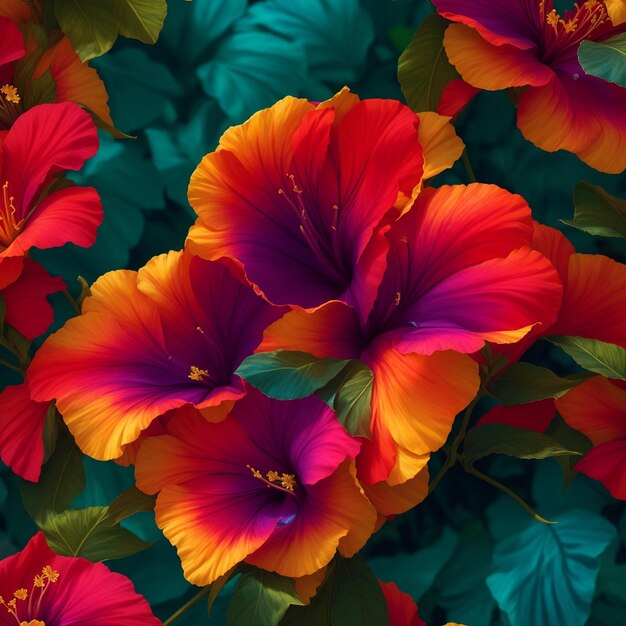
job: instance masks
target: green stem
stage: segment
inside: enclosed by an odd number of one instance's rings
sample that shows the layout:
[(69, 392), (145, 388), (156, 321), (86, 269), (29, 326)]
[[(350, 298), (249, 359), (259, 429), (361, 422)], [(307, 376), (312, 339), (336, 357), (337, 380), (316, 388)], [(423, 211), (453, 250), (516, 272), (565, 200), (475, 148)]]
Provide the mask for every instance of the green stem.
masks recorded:
[(510, 489), (501, 483), (476, 469), (470, 465), (466, 468), (466, 472), (493, 486), (505, 494), (510, 497), (530, 515), (538, 521), (547, 524), (553, 524), (558, 523), (547, 520), (536, 513), (529, 505)]
[(76, 313), (79, 315), (81, 314), (81, 308), (73, 297), (66, 288), (62, 293), (68, 301)]
[(168, 619), (163, 622), (163, 626), (169, 626), (177, 620), (196, 604), (205, 596), (209, 594), (211, 587), (210, 585), (202, 589), (186, 603), (171, 615)]
[(477, 181), (475, 174), (468, 155), (467, 149), (466, 147), (463, 151), (461, 158), (464, 167), (466, 171), (469, 182), (472, 183), (478, 182)]
[(10, 369), (20, 374), (20, 375), (24, 376), (24, 372), (23, 372), (22, 368), (11, 363), (1, 358), (0, 359), (0, 365), (1, 365)]
[(457, 461), (458, 449), (465, 436), (471, 417), (474, 408), (485, 392), (481, 389), (476, 396), (468, 406), (465, 411), (460, 429), (453, 441), (450, 447), (445, 463), (430, 484), (428, 493), (432, 493), (445, 474)]

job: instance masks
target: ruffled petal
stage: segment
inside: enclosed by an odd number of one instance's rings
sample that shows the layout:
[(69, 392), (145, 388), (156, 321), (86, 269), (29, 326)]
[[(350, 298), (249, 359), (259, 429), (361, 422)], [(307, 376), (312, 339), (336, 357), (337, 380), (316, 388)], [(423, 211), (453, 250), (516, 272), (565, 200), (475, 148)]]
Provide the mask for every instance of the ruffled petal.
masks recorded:
[(28, 385), (26, 382), (19, 385), (5, 387), (0, 394), (0, 405), (2, 409), (0, 413), (0, 456), (3, 462), (22, 478), (34, 482), (38, 481), (44, 458), (43, 431), (46, 416), (50, 403), (32, 401)]
[(497, 45), (488, 42), (475, 30), (463, 24), (451, 24), (446, 30), (444, 37), (445, 50), (450, 62), (454, 65), (464, 81), (476, 88), (493, 91), (512, 87), (537, 86), (545, 85), (555, 76), (552, 69), (539, 61), (534, 51), (529, 51), (509, 44)]
[(46, 332), (54, 319), (54, 312), (46, 296), (66, 288), (63, 280), (57, 277), (53, 277), (39, 264), (30, 258), (24, 258), (24, 269), (17, 280), (1, 291), (6, 306), (5, 321), (28, 339), (32, 340)]
[(571, 427), (584, 433), (596, 446), (617, 439), (626, 439), (626, 391), (604, 377), (597, 376), (576, 387), (555, 402), (560, 413)]
[[(414, 477), (424, 466), (428, 459), (425, 455), (440, 448), (447, 438), (456, 414), (468, 405), (477, 392), (479, 384), (478, 366), (470, 357), (450, 351), (438, 352), (430, 356), (415, 354), (401, 354), (383, 339), (370, 346), (363, 357), (374, 373), (374, 382), (372, 398), (373, 417), (392, 437), (398, 449), (410, 452), (406, 457), (398, 458), (391, 475), (375, 475), (371, 468), (359, 466), (359, 474), (368, 485), (385, 480), (392, 484), (398, 484)], [(421, 463), (415, 462), (419, 457), (423, 459)]]
[(90, 116), (76, 104), (72, 103), (38, 105), (20, 115), (9, 131), (3, 143), (2, 171), (0, 178), (9, 181), (11, 195), (15, 198), (14, 202), (20, 218), (25, 216), (49, 174), (67, 170), (79, 170), (86, 160), (95, 154), (99, 145), (97, 130)]
[(459, 22), (473, 28), (487, 41), (496, 46), (510, 44), (521, 49), (537, 48), (537, 34), (543, 26), (542, 20), (543, 16), (540, 12), (539, 6), (536, 0), (509, 0), (502, 2), (493, 2), (493, 0), (473, 0), (470, 4), (464, 0), (434, 0), (435, 8), (440, 15), (454, 22)]

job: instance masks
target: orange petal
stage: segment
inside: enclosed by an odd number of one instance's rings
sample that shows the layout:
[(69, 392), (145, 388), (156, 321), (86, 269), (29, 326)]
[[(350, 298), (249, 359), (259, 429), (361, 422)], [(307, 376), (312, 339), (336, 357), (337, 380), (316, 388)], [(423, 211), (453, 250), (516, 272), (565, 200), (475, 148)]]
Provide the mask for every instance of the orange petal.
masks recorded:
[(404, 512), (412, 508), (423, 501), (428, 494), (429, 476), (429, 472), (427, 466), (414, 477), (401, 484), (393, 486), (384, 481), (379, 482), (369, 486), (364, 486), (364, 491), (368, 498), (376, 508), (380, 514), (387, 516), (396, 515)]
[[(414, 477), (427, 461), (423, 456), (440, 448), (447, 439), (457, 413), (467, 406), (479, 388), (478, 364), (468, 356), (449, 351), (441, 351), (428, 356), (413, 354), (402, 354), (385, 342), (378, 342), (369, 348), (363, 358), (374, 371), (374, 382), (372, 400), (372, 411), (394, 440), (400, 452), (393, 471), (387, 480), (392, 486)], [(423, 459), (420, 466), (415, 461)], [(383, 476), (374, 482), (388, 478)]]
[(451, 167), (461, 155), (465, 146), (461, 139), (457, 135), (455, 129), (451, 123), (451, 118), (434, 112), (422, 112), (418, 114), (420, 120), (418, 130), (419, 143), (422, 147), (424, 159), (424, 168), (423, 179), (429, 179)]
[(538, 86), (547, 84), (555, 74), (547, 65), (540, 62), (533, 53), (505, 44), (496, 46), (489, 43), (473, 29), (463, 24), (451, 24), (446, 30), (444, 37), (444, 45), (448, 58), (461, 75), (463, 79), (475, 87), (486, 90), (498, 90), (529, 85)]
[(596, 445), (618, 439), (626, 439), (626, 390), (622, 389), (605, 378), (597, 376), (576, 387), (560, 398), (555, 401), (559, 412), (571, 427), (582, 432)]

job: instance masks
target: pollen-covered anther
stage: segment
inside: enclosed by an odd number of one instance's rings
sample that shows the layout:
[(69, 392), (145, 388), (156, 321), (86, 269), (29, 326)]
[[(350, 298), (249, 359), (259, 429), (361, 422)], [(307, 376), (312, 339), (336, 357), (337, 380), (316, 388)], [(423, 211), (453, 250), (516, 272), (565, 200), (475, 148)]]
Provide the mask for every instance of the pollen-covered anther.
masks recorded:
[(15, 104), (20, 104), (21, 98), (16, 87), (9, 84), (4, 84), (0, 89), (0, 93), (5, 97), (6, 101)]
[(188, 378), (194, 381), (201, 381), (209, 377), (209, 372), (194, 365), (190, 366), (190, 371), (188, 375)]
[(395, 295), (394, 302), (395, 306), (399, 306), (401, 301), (401, 292), (397, 291)]
[(575, 31), (577, 27), (577, 18), (573, 18), (575, 19), (571, 19), (566, 22), (562, 21), (565, 32), (570, 33)]
[(546, 16), (546, 22), (551, 26), (556, 29), (560, 21), (562, 21), (559, 14), (557, 13), (555, 9), (552, 9)]
[(293, 492), (296, 484), (296, 478), (294, 474), (284, 473), (286, 472), (280, 473), (274, 470), (270, 470), (264, 475), (257, 469), (248, 464), (246, 466), (251, 472), (254, 477), (262, 481), (269, 487), (274, 487), (284, 491)]
[(295, 485), (296, 483), (295, 479), (295, 475), (291, 474), (283, 473), (280, 479), (282, 487), (290, 491), (294, 491)]
[(28, 596), (28, 590), (24, 588), (20, 588), (14, 592), (14, 597), (18, 600), (25, 600)]

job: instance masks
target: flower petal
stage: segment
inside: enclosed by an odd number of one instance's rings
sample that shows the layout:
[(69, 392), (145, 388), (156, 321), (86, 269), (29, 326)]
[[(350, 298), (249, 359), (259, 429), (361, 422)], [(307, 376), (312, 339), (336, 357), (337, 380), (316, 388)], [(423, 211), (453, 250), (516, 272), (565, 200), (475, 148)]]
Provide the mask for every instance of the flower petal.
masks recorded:
[(392, 486), (388, 483), (383, 481), (364, 487), (365, 494), (376, 508), (378, 512), (384, 516), (388, 516), (397, 515), (409, 510), (422, 502), (428, 496), (429, 478), (428, 468), (424, 467), (415, 477), (410, 479), (403, 483)]
[(445, 50), (450, 62), (454, 65), (464, 81), (477, 88), (493, 91), (512, 87), (537, 86), (546, 85), (554, 76), (553, 69), (539, 61), (534, 51), (529, 51), (509, 44), (497, 45), (488, 42), (475, 30), (463, 24), (451, 24), (446, 30), (444, 37)]
[(604, 484), (614, 498), (626, 500), (626, 440), (622, 439), (601, 444), (595, 447), (574, 466), (576, 470)]
[(616, 344), (626, 348), (626, 317), (623, 312), (622, 297), (626, 290), (626, 266), (602, 255), (577, 254), (570, 255), (567, 280), (564, 284), (564, 296), (558, 319), (550, 329), (550, 334), (580, 336)]
[(27, 220), (24, 229), (7, 249), (1, 253), (6, 256), (22, 256), (32, 248), (45, 249), (60, 247), (69, 242), (82, 247), (90, 247), (95, 243), (97, 231), (103, 219), (103, 210), (99, 195), (94, 188), (70, 187), (54, 192), (43, 200)]
[(65, 282), (58, 277), (53, 277), (38, 263), (27, 257), (24, 261), (24, 269), (17, 280), (0, 292), (5, 301), (6, 307), (5, 322), (9, 324), (28, 339), (32, 340), (46, 332), (54, 319), (54, 312), (51, 305), (47, 300), (47, 296), (65, 288)]
[(522, 49), (528, 49), (537, 47), (537, 31), (543, 27), (542, 18), (538, 3), (534, 0), (509, 0), (505, 2), (493, 2), (493, 0), (473, 0), (470, 4), (464, 0), (434, 0), (434, 4), (438, 13), (449, 20), (461, 23), (476, 29), (484, 39), (496, 46), (510, 44)]
[(496, 406), (490, 410), (480, 418), (476, 424), (477, 427), (487, 424), (498, 423), (524, 429), (532, 430), (543, 433), (545, 432), (556, 413), (556, 408), (553, 399), (547, 399), (518, 406)]
[(596, 376), (571, 390), (564, 396), (556, 400), (556, 405), (560, 413), (571, 427), (584, 433), (596, 446), (617, 439), (626, 439), (626, 391), (610, 381), (600, 376)]
[(12, 20), (7, 17), (0, 17), (0, 66), (13, 62), (23, 57), (25, 52), (23, 37), (18, 27)]
[(46, 402), (40, 403), (32, 400), (27, 382), (19, 385), (7, 386), (0, 394), (0, 404), (3, 408), (0, 412), (0, 456), (3, 462), (24, 479), (35, 482), (39, 479), (41, 469), (44, 459), (43, 430), (45, 419), (50, 403)]
[(372, 401), (372, 412), (383, 428), (388, 431), (399, 449), (411, 453), (395, 460), (396, 464), (390, 475), (377, 475), (359, 466), (359, 474), (368, 485), (385, 479), (391, 484), (398, 484), (414, 477), (424, 466), (428, 459), (422, 457), (440, 448), (447, 438), (456, 414), (469, 404), (477, 392), (479, 384), (478, 366), (470, 357), (450, 351), (438, 352), (430, 356), (415, 354), (402, 354), (382, 339), (370, 346), (364, 356), (364, 360), (374, 372), (374, 383)]
[(49, 174), (67, 170), (79, 170), (86, 160), (96, 153), (98, 146), (97, 130), (90, 116), (76, 104), (72, 103), (38, 105), (20, 115), (9, 131), (3, 143), (2, 171), (0, 178), (9, 181), (11, 193), (15, 198), (15, 205), (21, 217), (28, 211)]

